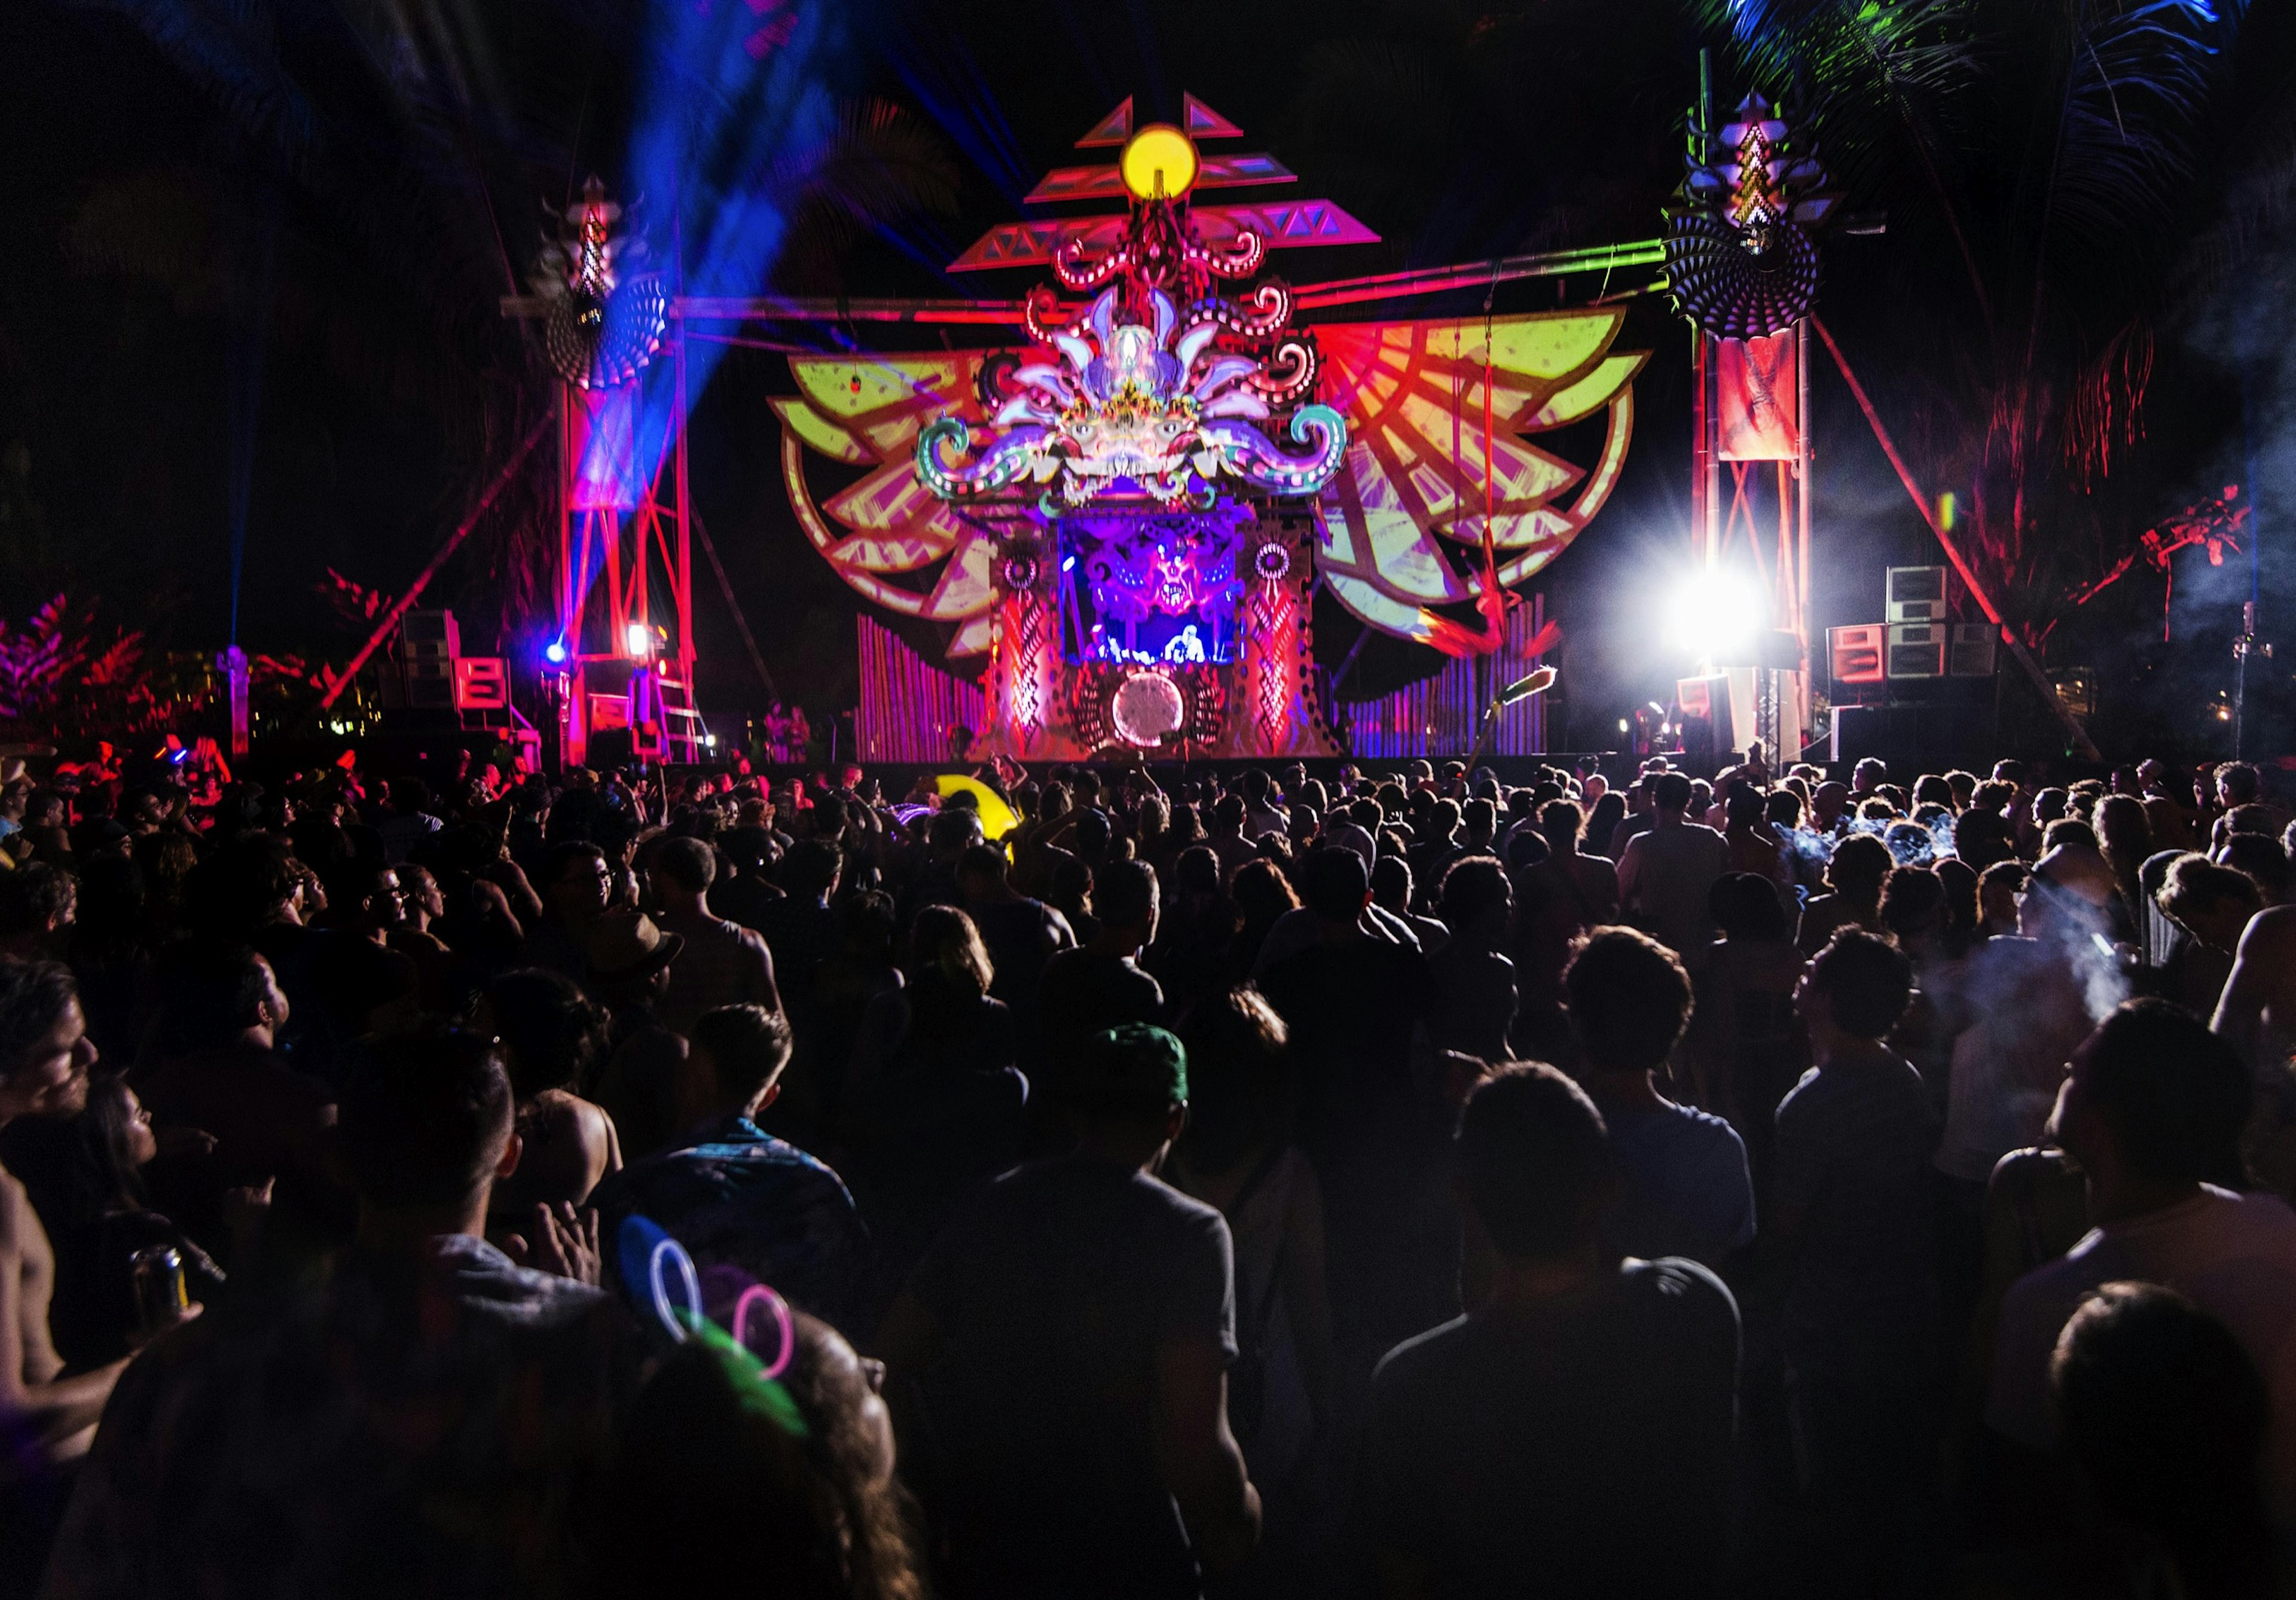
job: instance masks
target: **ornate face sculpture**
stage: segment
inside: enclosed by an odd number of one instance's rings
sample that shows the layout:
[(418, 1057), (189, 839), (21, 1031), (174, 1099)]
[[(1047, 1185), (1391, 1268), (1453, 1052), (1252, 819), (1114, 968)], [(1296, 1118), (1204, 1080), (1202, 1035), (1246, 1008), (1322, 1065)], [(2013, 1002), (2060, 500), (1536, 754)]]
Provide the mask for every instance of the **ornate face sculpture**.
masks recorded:
[(1161, 290), (1146, 294), (1150, 322), (1119, 321), (1119, 290), (1102, 291), (1085, 319), (1046, 338), (1060, 361), (1023, 364), (1010, 375), (1013, 391), (995, 414), (999, 431), (969, 464), (958, 459), (972, 449), (972, 431), (960, 418), (943, 418), (922, 431), (916, 454), (918, 475), (942, 498), (963, 501), (998, 493), (1025, 480), (1041, 484), (1066, 507), (1082, 506), (1119, 484), (1128, 484), (1164, 505), (1210, 505), (1223, 474), (1261, 490), (1285, 495), (1316, 494), (1335, 475), (1346, 446), (1345, 421), (1330, 406), (1310, 402), (1293, 412), (1287, 433), (1305, 451), (1288, 453), (1257, 426), (1272, 416), (1267, 392), (1292, 387), (1289, 375), (1271, 373), (1259, 360), (1217, 349), (1214, 341), (1235, 319), (1235, 308), (1197, 301), (1185, 322)]

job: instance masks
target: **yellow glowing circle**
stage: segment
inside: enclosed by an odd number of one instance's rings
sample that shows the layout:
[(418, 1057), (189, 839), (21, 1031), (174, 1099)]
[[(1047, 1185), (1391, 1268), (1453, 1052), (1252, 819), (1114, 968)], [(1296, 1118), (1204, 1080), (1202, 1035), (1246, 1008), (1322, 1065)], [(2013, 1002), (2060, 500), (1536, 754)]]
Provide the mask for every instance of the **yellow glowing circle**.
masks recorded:
[(1119, 164), (1127, 188), (1141, 200), (1157, 197), (1177, 198), (1191, 189), (1198, 172), (1198, 157), (1192, 142), (1179, 128), (1165, 124), (1150, 124), (1136, 132), (1124, 148)]

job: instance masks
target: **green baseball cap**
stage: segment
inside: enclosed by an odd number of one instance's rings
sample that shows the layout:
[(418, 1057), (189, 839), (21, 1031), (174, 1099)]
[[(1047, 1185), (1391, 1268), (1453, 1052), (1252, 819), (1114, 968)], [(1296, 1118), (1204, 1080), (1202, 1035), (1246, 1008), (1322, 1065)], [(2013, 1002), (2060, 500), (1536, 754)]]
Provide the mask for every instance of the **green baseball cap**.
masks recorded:
[(1163, 1028), (1130, 1022), (1095, 1035), (1084, 1043), (1069, 1079), (1071, 1098), (1080, 1109), (1122, 1116), (1157, 1116), (1188, 1102), (1188, 1084), (1185, 1049), (1179, 1039)]

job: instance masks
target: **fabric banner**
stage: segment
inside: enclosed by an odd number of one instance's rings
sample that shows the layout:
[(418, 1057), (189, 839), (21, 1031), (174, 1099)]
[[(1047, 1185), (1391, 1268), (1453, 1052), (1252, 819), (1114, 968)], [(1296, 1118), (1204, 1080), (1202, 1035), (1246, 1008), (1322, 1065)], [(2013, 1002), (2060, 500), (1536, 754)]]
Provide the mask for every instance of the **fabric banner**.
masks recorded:
[(638, 471), (636, 434), (637, 385), (633, 383), (610, 389), (586, 391), (570, 388), (565, 390), (568, 419), (568, 510), (577, 512), (636, 510), (641, 502), (644, 486)]
[(1748, 340), (1721, 339), (1715, 343), (1718, 458), (1732, 461), (1797, 461), (1800, 455), (1796, 332), (1791, 330), (1772, 336)]

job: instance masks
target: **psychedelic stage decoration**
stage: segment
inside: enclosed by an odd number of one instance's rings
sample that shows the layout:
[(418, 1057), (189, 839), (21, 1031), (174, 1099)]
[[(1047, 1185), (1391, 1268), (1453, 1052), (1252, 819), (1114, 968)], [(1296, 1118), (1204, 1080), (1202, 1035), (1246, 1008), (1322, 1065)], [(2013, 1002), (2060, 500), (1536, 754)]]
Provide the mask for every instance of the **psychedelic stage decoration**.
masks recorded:
[(1134, 125), (1128, 101), (1078, 144), (1120, 148), (1114, 166), (1056, 170), (1029, 198), (1040, 202), (1126, 196), (1126, 212), (1002, 226), (964, 252), (953, 269), (1051, 268), (1007, 319), (1028, 338), (1024, 349), (791, 357), (798, 393), (775, 402), (791, 503), (809, 540), (857, 593), (898, 618), (937, 626), (950, 668), (980, 676), (983, 726), (964, 730), (950, 754), (1073, 759), (1124, 749), (1258, 759), (1338, 753), (1314, 657), (1310, 602), (1318, 585), (1365, 627), (1463, 659), (1502, 649), (1513, 592), (1570, 546), (1616, 487), (1633, 427), (1632, 384), (1649, 352), (1618, 349), (1624, 306), (1447, 320), (1302, 323), (1301, 311), (1381, 298), (1329, 283), (1299, 290), (1261, 270), (1278, 249), (1374, 242), (1377, 236), (1327, 201), (1201, 207), (1197, 191), (1292, 182), (1272, 156), (1203, 154), (1196, 141), (1240, 137), (1238, 129), (1190, 95), (1180, 125)]
[(1288, 318), (1288, 298), (1276, 291), (1270, 316), (1257, 323), (1230, 302), (1207, 299), (1192, 303), (1186, 323), (1162, 290), (1147, 290), (1150, 323), (1116, 323), (1119, 290), (1105, 289), (1077, 326), (1046, 335), (1060, 360), (1016, 365), (1003, 381), (1011, 393), (996, 412), (996, 442), (969, 466), (953, 464), (967, 451), (971, 432), (962, 417), (944, 416), (923, 430), (917, 447), (917, 472), (937, 496), (952, 501), (972, 501), (1022, 481), (1055, 487), (1062, 505), (1045, 505), (1048, 515), (1082, 506), (1114, 486), (1129, 485), (1168, 510), (1185, 503), (1207, 509), (1219, 501), (1222, 475), (1271, 496), (1313, 494), (1332, 480), (1346, 444), (1346, 424), (1337, 411), (1316, 402), (1292, 410), (1286, 431), (1302, 451), (1292, 455), (1259, 430), (1274, 406), (1310, 390), (1316, 373), (1308, 347), (1294, 340), (1283, 347), (1289, 374), (1273, 376), (1258, 360), (1214, 345), (1225, 330), (1280, 332)]
[(1760, 95), (1749, 94), (1722, 127), (1710, 129), (1694, 118), (1680, 205), (1669, 213), (1666, 247), (1669, 286), (1679, 308), (1702, 332), (1718, 339), (1751, 340), (1791, 330), (1810, 310), (1819, 283), (1819, 253), (1812, 234), (1836, 202), (1810, 140), (1792, 128), (1785, 112)]
[(544, 332), (546, 354), (566, 383), (582, 390), (607, 390), (631, 382), (659, 351), (668, 327), (670, 302), (660, 275), (629, 271), (647, 252), (642, 232), (617, 233), (624, 209), (606, 199), (603, 182), (594, 174), (586, 180), (582, 199), (562, 214), (545, 209), (562, 226), (558, 237), (546, 237), (536, 265), (532, 285), (549, 308)]

